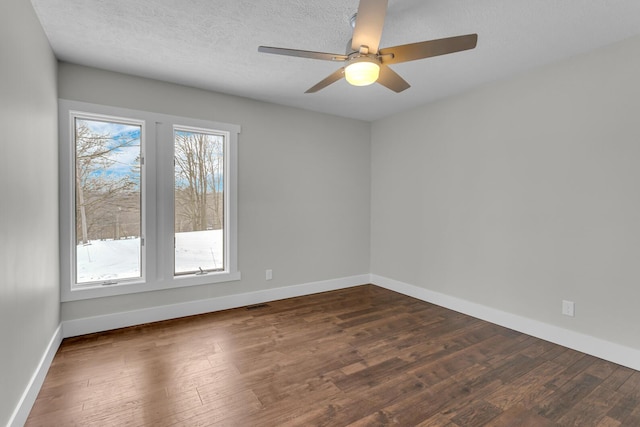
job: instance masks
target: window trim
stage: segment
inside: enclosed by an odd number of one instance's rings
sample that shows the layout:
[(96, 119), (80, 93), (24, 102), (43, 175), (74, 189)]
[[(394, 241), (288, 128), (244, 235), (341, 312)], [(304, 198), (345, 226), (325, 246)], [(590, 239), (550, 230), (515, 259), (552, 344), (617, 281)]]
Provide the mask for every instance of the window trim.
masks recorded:
[[(89, 282), (81, 284), (77, 282), (77, 252), (76, 197), (75, 191), (77, 182), (76, 169), (76, 150), (75, 143), (76, 120), (81, 119), (96, 121), (107, 121), (122, 124), (136, 125), (140, 127), (141, 131), (140, 135), (140, 155), (144, 158), (146, 150), (146, 136), (147, 128), (146, 121), (142, 120), (101, 114), (81, 112), (72, 109), (69, 113), (69, 140), (71, 152), (70, 167), (70, 181), (72, 188), (70, 192), (71, 198), (70, 212), (71, 216), (70, 220), (72, 237), (71, 255), (71, 265), (72, 269), (69, 275), (73, 287), (77, 287), (77, 291), (106, 285), (101, 285), (96, 282)], [(147, 192), (143, 191), (147, 179), (145, 175), (146, 168), (141, 167), (140, 178), (140, 222), (141, 237), (143, 238), (146, 234), (146, 212), (148, 209), (145, 203), (147, 199)], [(117, 283), (109, 285), (125, 285), (139, 283), (144, 283), (146, 280), (146, 245), (141, 243), (140, 252), (140, 263), (143, 268), (140, 270), (140, 277), (122, 278)]]
[[(237, 125), (116, 107), (59, 99), (59, 130), (60, 258), (61, 302), (70, 301), (234, 281), (241, 279), (237, 261), (237, 188), (238, 136), (242, 128)], [(142, 236), (144, 240), (142, 255), (142, 280), (124, 280), (115, 284), (93, 286), (75, 285), (75, 199), (74, 174), (73, 116), (76, 112), (85, 117), (120, 119), (127, 121), (144, 121), (141, 145), (144, 164), (141, 171), (142, 199)], [(225, 162), (225, 258), (225, 271), (213, 271), (203, 275), (192, 274), (175, 276), (173, 271), (174, 203), (173, 125), (219, 131), (227, 134)]]

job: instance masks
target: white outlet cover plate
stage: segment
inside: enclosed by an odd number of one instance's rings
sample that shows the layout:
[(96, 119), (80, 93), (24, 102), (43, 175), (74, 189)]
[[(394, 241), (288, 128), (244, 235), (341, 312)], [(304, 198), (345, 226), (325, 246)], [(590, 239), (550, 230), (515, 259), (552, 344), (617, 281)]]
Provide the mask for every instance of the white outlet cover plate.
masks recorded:
[(574, 317), (575, 313), (575, 306), (574, 302), (565, 300), (563, 300), (562, 303), (562, 314), (568, 316)]

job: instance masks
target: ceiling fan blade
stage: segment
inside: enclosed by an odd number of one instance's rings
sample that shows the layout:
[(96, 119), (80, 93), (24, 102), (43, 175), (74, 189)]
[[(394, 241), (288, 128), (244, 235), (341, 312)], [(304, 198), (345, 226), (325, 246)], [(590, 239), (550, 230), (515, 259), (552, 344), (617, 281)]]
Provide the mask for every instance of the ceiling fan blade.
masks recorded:
[(380, 69), (380, 73), (377, 82), (378, 83), (392, 90), (397, 93), (401, 92), (409, 88), (410, 86), (407, 82), (394, 71), (386, 65), (381, 65)]
[(360, 0), (352, 40), (352, 47), (353, 51), (359, 51), (361, 46), (367, 46), (370, 53), (377, 53), (378, 51), (388, 4), (388, 0)]
[(314, 59), (333, 61), (344, 61), (349, 58), (346, 55), (329, 53), (310, 51), (294, 49), (281, 48), (265, 46), (259, 46), (258, 50), (259, 52), (283, 55), (288, 56), (307, 58)]
[(443, 55), (456, 52), (472, 49), (476, 47), (478, 34), (470, 34), (468, 35), (458, 36), (409, 44), (380, 49), (379, 54), (384, 65), (404, 62)]
[(305, 93), (314, 93), (322, 89), (339, 80), (344, 77), (344, 67), (342, 67), (312, 87), (308, 89)]

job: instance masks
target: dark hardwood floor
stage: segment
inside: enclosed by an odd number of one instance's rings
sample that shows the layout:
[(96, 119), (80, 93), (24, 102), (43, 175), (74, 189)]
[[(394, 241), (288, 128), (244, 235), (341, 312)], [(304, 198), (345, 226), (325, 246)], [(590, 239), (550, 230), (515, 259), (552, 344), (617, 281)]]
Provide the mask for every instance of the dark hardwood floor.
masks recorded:
[(640, 426), (640, 372), (371, 285), (273, 302), (267, 304), (156, 323), (63, 340), (28, 420), (27, 426), (129, 425), (133, 426), (206, 425), (237, 426), (387, 426)]

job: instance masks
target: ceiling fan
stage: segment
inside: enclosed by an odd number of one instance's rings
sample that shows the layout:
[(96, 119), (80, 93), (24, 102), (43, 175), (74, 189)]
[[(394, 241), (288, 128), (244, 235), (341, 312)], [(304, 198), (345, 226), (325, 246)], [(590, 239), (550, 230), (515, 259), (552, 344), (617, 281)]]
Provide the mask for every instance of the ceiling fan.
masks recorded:
[(398, 93), (410, 87), (408, 83), (388, 66), (389, 65), (447, 54), (476, 48), (478, 34), (471, 34), (414, 43), (380, 49), (379, 44), (382, 32), (387, 8), (388, 0), (360, 0), (357, 12), (351, 19), (353, 30), (353, 35), (346, 54), (338, 54), (264, 46), (259, 46), (258, 52), (340, 62), (345, 62), (345, 66), (336, 71), (309, 89), (304, 93), (314, 93), (345, 77), (350, 84), (357, 86), (365, 86), (376, 82)]

